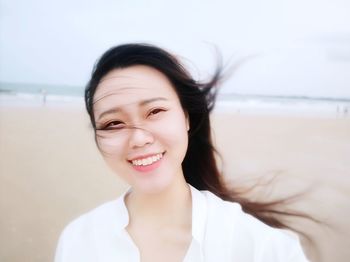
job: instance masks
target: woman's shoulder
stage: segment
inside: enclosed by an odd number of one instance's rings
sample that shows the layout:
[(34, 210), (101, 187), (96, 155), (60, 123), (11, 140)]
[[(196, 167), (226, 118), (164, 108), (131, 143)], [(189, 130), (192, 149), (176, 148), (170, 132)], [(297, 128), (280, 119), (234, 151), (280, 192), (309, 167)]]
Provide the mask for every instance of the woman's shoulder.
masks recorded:
[(207, 200), (208, 210), (208, 229), (209, 237), (217, 240), (222, 238), (223, 242), (230, 243), (233, 250), (238, 253), (243, 252), (242, 250), (255, 250), (254, 257), (271, 257), (272, 261), (307, 261), (299, 241), (298, 235), (293, 232), (272, 227), (264, 223), (255, 217), (243, 211), (241, 205), (235, 202), (225, 201), (208, 191), (201, 191)]
[(117, 229), (115, 223), (119, 221), (120, 225), (122, 225), (121, 217), (118, 210), (120, 198), (103, 204), (81, 215), (69, 223), (62, 232), (59, 239), (55, 257), (55, 261), (82, 261), (81, 257), (85, 259), (84, 261), (96, 261), (97, 252), (96, 251), (97, 239), (110, 239)]
[[(102, 204), (72, 220), (63, 230), (63, 234), (67, 234), (77, 232), (87, 232), (93, 228), (93, 226), (97, 225), (101, 225), (104, 223), (108, 222), (109, 219), (111, 219), (117, 205), (118, 200), (114, 200)], [(85, 229), (90, 229), (88, 230)]]
[(82, 261), (86, 262), (101, 261), (126, 261), (131, 257), (135, 255), (128, 251), (128, 246), (125, 234), (125, 227), (128, 223), (128, 212), (124, 202), (125, 192), (118, 199), (105, 203), (82, 215), (75, 219), (66, 226), (60, 237), (56, 251), (55, 262), (69, 262)]
[(259, 232), (257, 233), (268, 232), (274, 233), (277, 232), (281, 232), (281, 230), (272, 227), (264, 223), (255, 217), (243, 211), (242, 206), (238, 202), (234, 202), (223, 200), (211, 192), (207, 191), (201, 191), (207, 200), (208, 212), (209, 219), (213, 219), (215, 221), (228, 228), (236, 230), (244, 230), (249, 231), (252, 233)]

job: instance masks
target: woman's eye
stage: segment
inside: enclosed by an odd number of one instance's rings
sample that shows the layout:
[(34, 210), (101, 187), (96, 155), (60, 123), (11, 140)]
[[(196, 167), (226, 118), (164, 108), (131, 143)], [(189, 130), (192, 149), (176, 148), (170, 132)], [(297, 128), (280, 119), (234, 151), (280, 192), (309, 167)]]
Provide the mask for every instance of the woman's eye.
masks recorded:
[(167, 111), (165, 110), (160, 108), (156, 108), (156, 109), (151, 110), (149, 114), (150, 115), (155, 115), (161, 112)]
[(106, 124), (105, 124), (103, 129), (108, 130), (121, 129), (125, 127), (125, 124), (123, 122), (117, 121), (113, 121), (111, 122), (110, 122)]

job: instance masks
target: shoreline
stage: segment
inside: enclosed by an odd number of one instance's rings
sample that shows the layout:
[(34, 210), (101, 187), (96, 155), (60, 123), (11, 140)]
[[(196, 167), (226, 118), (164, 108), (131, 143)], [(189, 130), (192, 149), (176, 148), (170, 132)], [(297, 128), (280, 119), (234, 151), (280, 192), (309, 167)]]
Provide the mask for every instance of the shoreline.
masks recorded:
[[(284, 101), (254, 100), (255, 99), (247, 100), (236, 100), (238, 99), (227, 100), (218, 98), (215, 105), (213, 112), (215, 114), (255, 115), (262, 115), (301, 117), (338, 118), (350, 118), (350, 101), (348, 102), (341, 101), (337, 102), (314, 101), (300, 100), (293, 102)], [(28, 94), (20, 93), (18, 94), (0, 94), (0, 108), (67, 108), (81, 108), (85, 110), (84, 98), (81, 96), (69, 96), (45, 94)]]

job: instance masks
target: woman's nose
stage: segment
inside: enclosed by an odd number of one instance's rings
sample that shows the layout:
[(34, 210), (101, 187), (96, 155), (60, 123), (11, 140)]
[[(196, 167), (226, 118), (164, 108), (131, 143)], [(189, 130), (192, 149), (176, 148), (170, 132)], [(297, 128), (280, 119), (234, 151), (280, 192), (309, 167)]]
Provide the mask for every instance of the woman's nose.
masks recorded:
[(145, 129), (137, 127), (135, 127), (130, 130), (129, 145), (131, 148), (135, 148), (142, 147), (146, 145), (151, 144), (154, 142), (154, 138), (152, 133), (149, 131)]

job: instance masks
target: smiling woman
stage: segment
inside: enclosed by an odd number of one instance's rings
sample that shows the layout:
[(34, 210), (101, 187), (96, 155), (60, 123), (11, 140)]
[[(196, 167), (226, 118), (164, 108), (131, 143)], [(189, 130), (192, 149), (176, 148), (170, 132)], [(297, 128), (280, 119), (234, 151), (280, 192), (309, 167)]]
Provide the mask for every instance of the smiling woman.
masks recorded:
[(107, 163), (115, 172), (119, 174), (132, 186), (133, 190), (145, 193), (157, 193), (163, 191), (172, 184), (174, 179), (185, 182), (181, 166), (187, 149), (187, 140), (188, 121), (177, 95), (169, 80), (160, 72), (150, 67), (139, 65), (113, 70), (103, 77), (94, 95), (94, 115), (96, 126), (96, 141)]
[(214, 87), (220, 81), (220, 69), (209, 83), (200, 83), (195, 81), (174, 56), (157, 47), (143, 44), (127, 44), (112, 48), (102, 56), (94, 69), (85, 93), (86, 106), (95, 132), (96, 143), (107, 164), (130, 185), (130, 189), (115, 201), (109, 202), (80, 217), (67, 226), (61, 236), (56, 254), (56, 262), (81, 261), (250, 261), (258, 262), (291, 261), (307, 261), (298, 239), (276, 228), (286, 227), (283, 223), (268, 214), (276, 212), (273, 208), (276, 203), (262, 203), (248, 201), (227, 186), (218, 170), (215, 159), (215, 150), (211, 140), (209, 114), (214, 105), (216, 92)]

